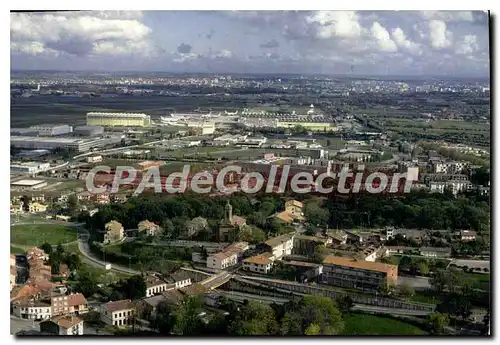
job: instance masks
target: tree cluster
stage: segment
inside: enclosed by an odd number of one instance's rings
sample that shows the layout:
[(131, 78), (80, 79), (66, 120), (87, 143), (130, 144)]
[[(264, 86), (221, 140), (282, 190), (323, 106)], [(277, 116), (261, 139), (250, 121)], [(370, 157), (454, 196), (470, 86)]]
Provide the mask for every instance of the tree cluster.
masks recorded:
[(397, 199), (384, 198), (379, 195), (353, 195), (347, 200), (340, 201), (332, 199), (328, 200), (325, 205), (329, 212), (329, 227), (350, 228), (362, 226), (377, 227), (392, 226), (415, 229), (448, 229), (452, 230), (465, 229), (471, 229), (481, 233), (489, 233), (490, 223), (490, 205), (483, 201), (478, 201), (473, 198), (455, 198), (451, 196), (435, 193), (428, 193), (424, 191), (415, 191)]
[(306, 296), (298, 301), (292, 301), (282, 306), (275, 304), (269, 305), (262, 303), (245, 301), (241, 306), (224, 298), (220, 299), (220, 307), (227, 311), (224, 315), (216, 315), (204, 322), (200, 315), (200, 311), (203, 303), (200, 297), (187, 297), (181, 305), (175, 306), (164, 303), (158, 306), (155, 316), (150, 318), (152, 327), (162, 334), (189, 335), (231, 335), (236, 336), (259, 335), (333, 335), (341, 333), (344, 328), (342, 315), (334, 301), (328, 298), (319, 296)]
[(78, 270), (81, 266), (81, 260), (77, 253), (70, 253), (66, 252), (61, 244), (58, 244), (55, 250), (53, 249), (52, 245), (46, 242), (40, 247), (45, 253), (49, 255), (48, 263), (51, 267), (52, 274), (56, 275), (60, 273), (60, 268), (61, 264), (66, 264), (70, 271)]

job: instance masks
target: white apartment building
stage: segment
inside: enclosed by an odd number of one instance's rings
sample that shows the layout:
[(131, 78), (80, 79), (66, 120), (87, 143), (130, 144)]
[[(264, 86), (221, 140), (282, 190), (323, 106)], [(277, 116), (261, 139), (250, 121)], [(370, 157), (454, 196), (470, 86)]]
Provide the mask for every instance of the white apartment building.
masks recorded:
[(460, 173), (466, 168), (470, 165), (469, 163), (464, 161), (456, 162), (440, 162), (438, 161), (433, 163), (432, 168), (433, 166), (433, 172), (436, 173), (456, 174)]
[(191, 277), (188, 274), (188, 273), (182, 270), (180, 270), (171, 274), (170, 277), (174, 281), (175, 289), (179, 289), (185, 287), (190, 286), (192, 283)]
[(473, 185), (470, 181), (466, 180), (449, 180), (451, 181), (441, 182), (431, 182), (429, 183), (430, 191), (433, 192), (444, 193), (445, 189), (449, 187), (454, 195), (460, 193), (458, 192), (462, 192), (473, 189)]
[(243, 270), (259, 273), (267, 274), (272, 270), (273, 264), (275, 259), (273, 255), (269, 253), (265, 253), (259, 255), (250, 257), (243, 260)]
[(219, 252), (219, 253), (212, 255), (207, 258), (207, 267), (209, 268), (222, 270), (235, 265), (238, 263), (238, 257), (236, 253), (231, 253)]
[(167, 291), (168, 287), (168, 285), (166, 282), (159, 279), (155, 277), (148, 277), (146, 280), (146, 287), (147, 285), (146, 292), (146, 297), (150, 297), (161, 293), (162, 292)]
[(52, 309), (50, 304), (44, 302), (38, 301), (31, 301), (27, 302), (23, 302), (17, 303), (13, 305), (13, 314), (18, 317), (23, 319), (36, 320), (49, 320), (52, 316)]
[(269, 252), (271, 252), (274, 257), (278, 260), (287, 255), (291, 255), (293, 247), (293, 241), (294, 235), (286, 234), (272, 238), (266, 241), (265, 244), (267, 247)]
[(222, 270), (235, 265), (238, 263), (243, 254), (249, 247), (248, 242), (236, 242), (224, 249), (224, 251), (208, 256), (207, 261), (207, 267), (214, 269)]
[(124, 326), (132, 325), (135, 309), (135, 308), (131, 300), (121, 300), (119, 301), (115, 301), (109, 302), (101, 306), (100, 311), (101, 321), (108, 325), (117, 327)]

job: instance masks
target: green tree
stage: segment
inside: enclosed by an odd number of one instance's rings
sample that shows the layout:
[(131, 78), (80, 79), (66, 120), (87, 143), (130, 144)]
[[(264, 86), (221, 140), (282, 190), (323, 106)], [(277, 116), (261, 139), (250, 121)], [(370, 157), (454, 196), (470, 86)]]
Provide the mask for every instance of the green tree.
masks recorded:
[(409, 256), (403, 256), (400, 261), (399, 263), (399, 267), (406, 270), (410, 268), (413, 263), (413, 261), (411, 257)]
[(133, 300), (145, 297), (147, 288), (145, 280), (142, 275), (136, 275), (121, 281), (115, 286), (114, 292), (115, 291), (125, 296), (125, 298)]
[(60, 262), (58, 261), (56, 261), (51, 263), (51, 273), (55, 275), (58, 275), (60, 271)]
[(272, 214), (275, 210), (275, 204), (270, 201), (265, 201), (261, 203), (259, 207), (259, 212), (261, 212), (264, 217), (266, 217)]
[(242, 307), (240, 312), (229, 326), (229, 334), (234, 335), (273, 335), (278, 333), (278, 324), (276, 320), (274, 310), (268, 305), (256, 302), (249, 302)]
[(59, 243), (56, 248), (56, 252), (60, 254), (61, 255), (65, 252), (64, 248), (61, 243)]
[(75, 282), (71, 286), (73, 291), (82, 293), (87, 298), (93, 295), (98, 291), (97, 280), (91, 273), (86, 270), (80, 269), (77, 273), (75, 278)]
[(304, 335), (309, 335), (307, 336), (315, 335), (319, 335), (321, 334), (321, 330), (319, 325), (312, 323), (314, 324), (310, 324), (306, 329), (304, 333)]
[(51, 244), (50, 244), (46, 242), (40, 246), (40, 250), (41, 248), (46, 254), (50, 256), (50, 254), (52, 254), (53, 249)]
[(281, 320), (281, 324), (280, 331), (282, 335), (302, 335), (302, 317), (298, 311), (290, 311), (285, 313), (285, 314)]
[(77, 194), (72, 194), (68, 196), (67, 202), (67, 206), (71, 214), (75, 214), (78, 208), (78, 199), (76, 195)]
[(315, 250), (311, 257), (311, 260), (316, 263), (323, 263), (326, 253), (326, 247), (322, 245), (317, 245), (319, 246), (316, 246)]
[(440, 312), (433, 312), (428, 315), (426, 321), (427, 325), (429, 328), (432, 334), (443, 334), (445, 331), (446, 325), (447, 327), (449, 323), (449, 319), (448, 315), (439, 313)]
[(198, 315), (201, 308), (203, 304), (203, 302), (200, 296), (188, 296), (183, 302), (179, 308), (175, 312), (175, 322), (173, 332), (179, 335), (199, 335), (203, 330), (203, 322)]
[(325, 335), (333, 335), (341, 333), (344, 328), (344, 324), (340, 313), (335, 302), (331, 298), (320, 296), (315, 296), (307, 295), (300, 301), (300, 314), (302, 317), (302, 324), (304, 330), (312, 324), (318, 325), (320, 329), (320, 334)]
[(447, 283), (447, 276), (445, 271), (443, 270), (438, 270), (438, 271), (434, 273), (434, 274), (429, 281), (431, 285), (438, 293), (442, 293), (446, 287)]
[(346, 313), (350, 312), (351, 308), (353, 307), (354, 303), (352, 299), (349, 295), (347, 295), (340, 297), (337, 301), (337, 305), (338, 305), (340, 310), (342, 313)]
[(317, 204), (313, 202), (308, 202), (305, 206), (304, 214), (307, 221), (312, 224), (322, 227), (327, 226), (330, 216), (328, 209), (323, 209)]
[(264, 231), (256, 227), (252, 226), (246, 226), (238, 233), (238, 237), (240, 241), (244, 241), (248, 242), (252, 244), (256, 244), (264, 242), (266, 239), (266, 235)]
[(398, 286), (398, 291), (400, 295), (406, 297), (410, 297), (414, 295), (415, 293), (414, 289), (410, 286), (407, 284), (402, 284)]
[(426, 261), (420, 261), (417, 265), (418, 270), (420, 274), (421, 275), (425, 275), (429, 274), (429, 268)]
[(65, 261), (68, 267), (71, 271), (74, 270), (79, 269), (81, 265), (81, 260), (79, 256), (75, 253), (69, 253), (71, 254), (67, 255)]
[(172, 330), (175, 323), (174, 309), (171, 305), (164, 302), (160, 302), (156, 308), (156, 312), (154, 317), (151, 321), (151, 327), (163, 335), (170, 335)]

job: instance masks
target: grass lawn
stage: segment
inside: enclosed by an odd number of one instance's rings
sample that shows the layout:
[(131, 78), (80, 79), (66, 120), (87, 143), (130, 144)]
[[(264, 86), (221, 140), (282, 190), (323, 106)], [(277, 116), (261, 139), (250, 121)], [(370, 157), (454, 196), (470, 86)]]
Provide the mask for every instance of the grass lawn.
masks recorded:
[(39, 246), (45, 242), (55, 245), (59, 243), (66, 243), (78, 240), (77, 239), (77, 230), (68, 226), (63, 225), (45, 224), (36, 224), (31, 225), (17, 225), (11, 226), (11, 243), (22, 246), (25, 245)]
[(345, 324), (345, 328), (342, 334), (345, 335), (422, 335), (427, 334), (425, 331), (413, 325), (407, 323), (401, 320), (397, 320), (387, 317), (356, 313), (345, 315), (343, 317)]
[(17, 247), (15, 247), (11, 245), (10, 248), (10, 253), (13, 254), (24, 254), (25, 252), (25, 250), (21, 248)]
[(489, 286), (490, 276), (489, 274), (475, 273), (463, 273), (466, 279), (470, 280), (476, 283), (479, 289), (486, 290), (484, 291), (489, 291)]
[(446, 297), (445, 296), (439, 295), (438, 295), (436, 291), (432, 290), (425, 290), (421, 291), (415, 291), (415, 294), (409, 298), (410, 301), (415, 302), (425, 303), (432, 304), (438, 304), (442, 300)]

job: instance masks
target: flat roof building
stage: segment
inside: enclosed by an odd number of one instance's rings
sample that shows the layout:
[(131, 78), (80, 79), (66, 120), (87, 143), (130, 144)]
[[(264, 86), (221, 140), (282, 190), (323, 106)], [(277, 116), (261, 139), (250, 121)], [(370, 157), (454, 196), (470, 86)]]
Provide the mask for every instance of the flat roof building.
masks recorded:
[(321, 283), (350, 288), (372, 291), (376, 291), (382, 289), (384, 284), (393, 285), (397, 284), (398, 272), (398, 266), (385, 264), (377, 262), (372, 262), (344, 257), (329, 255), (323, 260), (323, 272), (320, 279)]
[(43, 180), (31, 180), (25, 179), (27, 180), (21, 180), (13, 182), (11, 182), (11, 186), (16, 188), (23, 189), (39, 189), (44, 187), (47, 186), (47, 182)]
[(143, 113), (119, 113), (97, 112), (88, 112), (87, 115), (87, 126), (111, 126), (134, 127), (142, 127), (151, 125), (151, 121), (150, 116)]
[(21, 163), (11, 163), (10, 168), (11, 173), (28, 174), (35, 174), (41, 172), (46, 171), (50, 169), (50, 163), (36, 162), (27, 162), (23, 163), (19, 162)]
[(64, 124), (40, 124), (42, 125), (38, 125), (30, 126), (30, 129), (38, 131), (38, 135), (43, 136), (53, 136), (67, 134), (72, 132), (73, 130), (72, 126), (71, 126)]
[(118, 137), (87, 139), (71, 138), (49, 137), (40, 137), (18, 136), (11, 136), (11, 146), (23, 149), (45, 149), (49, 150), (60, 149), (66, 149), (78, 152), (86, 152), (93, 148), (101, 147), (118, 143), (122, 140)]
[(79, 127), (75, 127), (73, 133), (77, 135), (86, 136), (95, 136), (100, 135), (104, 133), (104, 127), (100, 126), (77, 126)]

